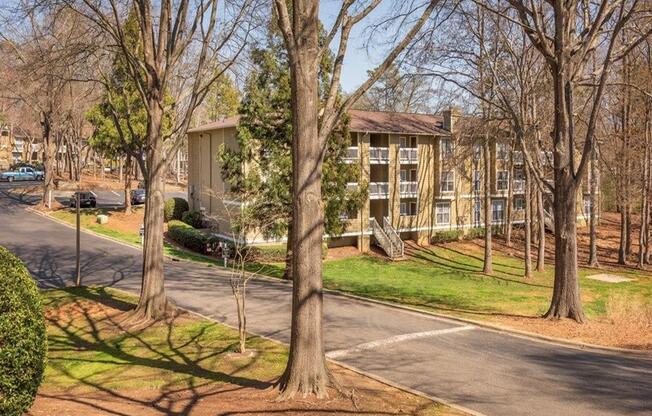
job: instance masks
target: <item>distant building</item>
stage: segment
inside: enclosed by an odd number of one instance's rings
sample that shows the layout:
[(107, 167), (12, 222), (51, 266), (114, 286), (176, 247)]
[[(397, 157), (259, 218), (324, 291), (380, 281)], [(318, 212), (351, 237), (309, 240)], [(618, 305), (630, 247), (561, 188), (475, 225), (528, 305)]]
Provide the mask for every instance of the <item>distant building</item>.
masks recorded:
[[(368, 251), (371, 243), (379, 245), (389, 254), (396, 254), (402, 247), (402, 240), (411, 239), (420, 244), (428, 244), (435, 233), (448, 230), (465, 230), (484, 226), (484, 173), (481, 141), (463, 140), (458, 130), (459, 118), (455, 111), (445, 111), (438, 115), (350, 110), (351, 146), (348, 150), (346, 162), (359, 164), (361, 168), (360, 181), (347, 185), (354, 188), (360, 183), (368, 183), (368, 198), (359, 212), (341, 214), (349, 222), (345, 232), (340, 237), (329, 239), (329, 245), (355, 245), (363, 252)], [(190, 208), (203, 211), (207, 216), (217, 218), (217, 231), (227, 237), (230, 225), (221, 211), (228, 205), (239, 204), (239, 201), (223, 201), (228, 192), (228, 185), (223, 181), (215, 154), (223, 143), (229, 148), (237, 148), (236, 131), (238, 116), (188, 130), (188, 191)], [(512, 210), (512, 223), (524, 223), (525, 195), (524, 163), (522, 151), (512, 152), (507, 139), (491, 139), (491, 188), (492, 224), (503, 225), (507, 221), (508, 203)], [(588, 195), (588, 180), (577, 203), (581, 221), (591, 204)], [(541, 159), (551, 173), (551, 155), (542, 152)]]

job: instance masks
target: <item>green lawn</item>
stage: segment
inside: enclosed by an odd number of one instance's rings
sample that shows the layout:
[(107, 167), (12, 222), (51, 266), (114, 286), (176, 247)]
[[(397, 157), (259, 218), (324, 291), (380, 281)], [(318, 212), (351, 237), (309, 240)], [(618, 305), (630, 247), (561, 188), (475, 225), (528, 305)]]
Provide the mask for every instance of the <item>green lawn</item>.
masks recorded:
[(285, 348), (278, 344), (253, 336), (248, 339), (248, 347), (261, 352), (253, 358), (242, 357), (236, 360), (225, 359), (226, 354), (237, 351), (237, 332), (227, 327), (211, 322), (184, 316), (137, 331), (124, 330), (118, 325), (119, 319), (97, 311), (92, 302), (97, 302), (122, 310), (127, 310), (133, 307), (135, 299), (116, 291), (99, 288), (71, 288), (43, 292), (44, 308), (46, 312), (70, 303), (82, 301), (73, 308), (68, 308), (63, 319), (48, 315), (48, 336), (49, 346), (48, 363), (43, 384), (49, 388), (66, 388), (72, 386), (91, 389), (156, 388), (192, 387), (211, 382), (256, 386), (271, 380), (282, 371), (287, 357)]
[[(324, 287), (366, 297), (400, 303), (424, 309), (480, 318), (497, 314), (536, 316), (546, 312), (552, 292), (553, 273), (552, 266), (548, 265), (545, 273), (534, 273), (533, 279), (523, 280), (522, 260), (494, 253), (494, 276), (482, 275), (482, 258), (479, 252), (463, 253), (447, 246), (433, 246), (404, 261), (392, 262), (369, 256), (360, 256), (324, 262)], [(652, 274), (620, 269), (616, 273), (632, 277), (635, 281), (615, 284), (586, 279), (586, 275), (606, 272), (603, 270), (581, 269), (581, 291), (586, 313), (590, 317), (600, 317), (606, 315), (609, 297), (624, 297), (648, 304), (652, 303)], [(94, 231), (130, 242), (140, 242), (137, 233), (131, 234), (117, 233), (109, 225), (94, 224), (95, 212), (85, 213), (82, 225)], [(166, 244), (167, 254), (193, 261), (221, 265), (222, 261), (209, 257), (191, 253)], [(254, 265), (248, 269), (274, 277), (282, 277), (284, 264)], [(73, 212), (59, 211), (52, 215), (74, 224)]]

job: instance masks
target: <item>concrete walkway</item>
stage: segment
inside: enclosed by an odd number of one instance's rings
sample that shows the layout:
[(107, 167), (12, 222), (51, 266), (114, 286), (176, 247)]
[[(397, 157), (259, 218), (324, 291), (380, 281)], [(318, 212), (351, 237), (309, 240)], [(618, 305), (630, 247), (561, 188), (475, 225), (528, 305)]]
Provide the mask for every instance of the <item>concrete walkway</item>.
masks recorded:
[[(427, 394), (487, 415), (577, 415), (652, 415), (652, 360), (571, 348), (499, 333), (474, 326), (326, 293), (324, 324), (326, 348), (330, 357), (349, 366)], [(24, 203), (0, 195), (0, 243), (21, 257), (42, 287), (59, 287), (71, 283), (74, 273), (74, 230), (24, 210)], [(165, 266), (167, 293), (176, 304), (231, 325), (236, 325), (235, 307), (226, 273), (218, 268), (184, 262), (168, 261)], [(87, 234), (82, 235), (82, 271), (86, 285), (97, 284), (111, 286), (137, 293), (140, 285), (141, 250)], [(291, 289), (287, 283), (265, 280), (252, 280), (248, 292), (248, 322), (250, 331), (287, 343), (290, 332)]]

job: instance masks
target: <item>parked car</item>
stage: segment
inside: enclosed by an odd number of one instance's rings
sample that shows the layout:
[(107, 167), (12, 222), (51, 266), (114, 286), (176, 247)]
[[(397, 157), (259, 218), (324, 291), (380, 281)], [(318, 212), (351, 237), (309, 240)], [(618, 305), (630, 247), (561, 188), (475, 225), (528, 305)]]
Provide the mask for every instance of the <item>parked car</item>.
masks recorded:
[(24, 181), (43, 180), (45, 174), (41, 171), (38, 171), (31, 167), (19, 167), (17, 170), (4, 172), (0, 174), (0, 180), (5, 181), (11, 182), (16, 181)]
[(76, 191), (71, 197), (69, 203), (70, 207), (76, 207), (76, 200), (77, 194), (79, 194), (80, 200), (80, 207), (87, 207), (96, 208), (96, 196), (93, 192), (89, 191)]
[(135, 189), (130, 192), (131, 205), (135, 205), (144, 204), (146, 199), (146, 191), (143, 189)]

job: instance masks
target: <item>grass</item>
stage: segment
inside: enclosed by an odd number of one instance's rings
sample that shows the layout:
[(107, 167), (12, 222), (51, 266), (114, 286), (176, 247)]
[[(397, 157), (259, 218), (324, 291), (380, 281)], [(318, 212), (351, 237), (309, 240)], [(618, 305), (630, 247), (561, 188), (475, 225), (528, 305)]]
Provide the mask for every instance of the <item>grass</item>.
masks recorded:
[[(427, 310), (481, 318), (496, 315), (535, 316), (543, 314), (549, 305), (554, 272), (550, 264), (543, 273), (535, 272), (532, 279), (524, 280), (522, 260), (494, 253), (494, 276), (482, 275), (482, 253), (461, 252), (450, 245), (431, 247), (417, 252), (406, 261), (390, 262), (373, 256), (358, 256), (324, 262), (323, 274), (325, 287), (369, 298), (399, 303)], [(606, 270), (580, 269), (581, 290), (585, 311), (590, 318), (607, 316), (609, 298), (614, 296), (635, 297), (644, 303), (652, 304), (652, 276), (643, 272), (619, 269), (618, 273), (634, 278), (634, 281), (615, 284), (586, 279), (587, 275), (602, 273)], [(102, 234), (128, 242), (139, 241), (138, 235), (119, 232), (111, 228), (111, 223), (104, 225), (94, 224), (95, 212), (89, 211), (82, 216), (82, 226)], [(166, 244), (166, 254), (182, 259), (215, 265), (222, 265), (222, 261), (211, 257), (197, 254)], [(283, 277), (284, 263), (250, 264), (248, 270), (274, 277)], [(58, 211), (52, 215), (74, 224), (74, 212)]]
[(314, 400), (310, 397), (291, 402), (275, 403), (278, 392), (271, 388), (273, 383), (282, 373), (287, 361), (287, 347), (256, 336), (248, 336), (247, 346), (251, 354), (237, 354), (238, 334), (234, 329), (185, 313), (136, 329), (123, 325), (124, 313), (135, 306), (136, 298), (108, 288), (84, 287), (43, 291), (42, 295), (48, 326), (49, 354), (45, 376), (34, 407), (34, 414), (50, 414), (53, 408), (64, 414), (96, 414), (98, 410), (103, 414), (202, 414), (402, 414), (406, 412), (426, 416), (458, 416), (462, 413), (420, 397), (395, 389), (334, 365), (329, 367), (346, 392), (356, 389), (355, 402), (345, 395), (333, 395), (326, 401)]
[(44, 307), (46, 312), (80, 300), (87, 301), (69, 309), (65, 319), (49, 319), (48, 331), (49, 347), (48, 365), (43, 384), (51, 388), (67, 388), (73, 386), (90, 389), (103, 388), (115, 389), (134, 388), (169, 388), (197, 386), (206, 383), (232, 383), (255, 386), (271, 381), (283, 368), (287, 354), (283, 346), (257, 337), (249, 337), (248, 346), (261, 352), (253, 359), (229, 360), (224, 357), (238, 348), (236, 331), (213, 322), (185, 317), (175, 318), (168, 322), (155, 325), (140, 331), (120, 331), (115, 318), (98, 312), (89, 302), (99, 302), (125, 311), (133, 306), (135, 299), (109, 289), (95, 288), (71, 288), (43, 292)]

